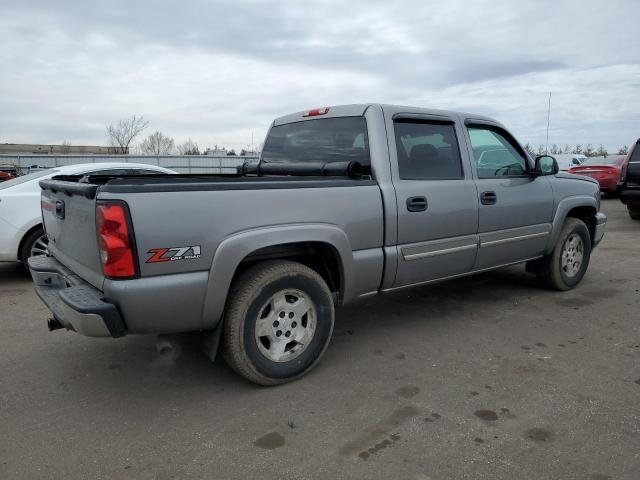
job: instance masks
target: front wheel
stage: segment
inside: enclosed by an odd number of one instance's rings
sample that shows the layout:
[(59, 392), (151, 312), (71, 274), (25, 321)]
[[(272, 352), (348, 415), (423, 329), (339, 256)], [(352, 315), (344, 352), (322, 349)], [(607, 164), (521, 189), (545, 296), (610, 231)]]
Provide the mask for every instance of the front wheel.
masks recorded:
[(558, 290), (569, 290), (578, 285), (584, 276), (589, 264), (591, 249), (591, 239), (589, 231), (584, 222), (576, 218), (567, 218), (559, 236), (553, 251), (547, 256), (542, 259), (542, 264), (537, 277), (539, 282), (544, 286)]
[(630, 217), (635, 220), (640, 220), (640, 207), (633, 207), (627, 206), (628, 212)]
[(267, 261), (249, 268), (235, 280), (230, 291), (224, 318), (222, 353), (228, 364), (238, 373), (250, 381), (262, 385), (275, 385), (293, 380), (307, 373), (317, 364), (327, 347), (332, 334), (334, 322), (334, 310), (331, 292), (320, 275), (305, 265), (289, 261)]

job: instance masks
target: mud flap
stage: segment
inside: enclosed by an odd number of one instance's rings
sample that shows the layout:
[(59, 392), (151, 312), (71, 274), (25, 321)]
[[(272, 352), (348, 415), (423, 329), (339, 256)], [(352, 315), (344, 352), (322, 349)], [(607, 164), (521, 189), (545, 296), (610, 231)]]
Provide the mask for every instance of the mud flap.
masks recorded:
[(222, 321), (218, 326), (215, 330), (209, 330), (203, 333), (201, 341), (201, 346), (202, 350), (209, 359), (214, 363), (218, 352), (223, 329)]

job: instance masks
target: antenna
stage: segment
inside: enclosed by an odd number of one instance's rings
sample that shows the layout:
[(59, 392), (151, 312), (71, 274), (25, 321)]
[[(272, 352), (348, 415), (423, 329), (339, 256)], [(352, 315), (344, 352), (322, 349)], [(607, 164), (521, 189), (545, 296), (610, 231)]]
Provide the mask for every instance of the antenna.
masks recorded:
[(551, 97), (551, 92), (549, 92), (548, 101), (548, 111), (547, 120), (546, 137), (545, 154), (548, 154), (548, 150), (549, 132), (550, 117)]

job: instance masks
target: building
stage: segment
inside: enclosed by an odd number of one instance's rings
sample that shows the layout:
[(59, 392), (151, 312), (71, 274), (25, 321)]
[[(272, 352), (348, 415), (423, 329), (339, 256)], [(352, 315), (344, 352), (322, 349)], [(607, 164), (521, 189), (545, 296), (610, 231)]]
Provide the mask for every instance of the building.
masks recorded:
[(205, 155), (216, 156), (226, 156), (227, 154), (227, 149), (225, 148), (220, 148), (216, 145), (213, 149), (211, 148), (207, 148), (205, 152), (204, 151)]
[(121, 147), (103, 146), (86, 146), (64, 145), (51, 145), (29, 144), (17, 144), (5, 143), (0, 145), (0, 154), (23, 155), (41, 154), (56, 155), (65, 155), (69, 154), (82, 155), (90, 155), (97, 154), (108, 155), (129, 154), (128, 146), (123, 153)]

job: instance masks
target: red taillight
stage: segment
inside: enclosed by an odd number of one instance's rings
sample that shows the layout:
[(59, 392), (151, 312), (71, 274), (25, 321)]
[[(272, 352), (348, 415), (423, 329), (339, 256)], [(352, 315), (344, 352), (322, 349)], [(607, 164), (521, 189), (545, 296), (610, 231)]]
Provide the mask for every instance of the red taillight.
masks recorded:
[(101, 261), (104, 275), (111, 278), (120, 278), (133, 277), (135, 273), (133, 245), (127, 222), (127, 213), (124, 206), (119, 204), (98, 204), (96, 208), (98, 237)]
[(314, 116), (324, 115), (328, 113), (330, 109), (329, 107), (322, 107), (324, 108), (319, 108), (310, 110), (303, 114), (303, 117), (307, 117)]

